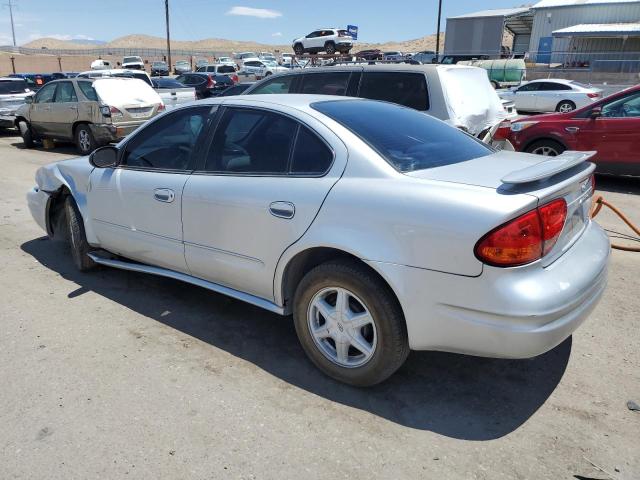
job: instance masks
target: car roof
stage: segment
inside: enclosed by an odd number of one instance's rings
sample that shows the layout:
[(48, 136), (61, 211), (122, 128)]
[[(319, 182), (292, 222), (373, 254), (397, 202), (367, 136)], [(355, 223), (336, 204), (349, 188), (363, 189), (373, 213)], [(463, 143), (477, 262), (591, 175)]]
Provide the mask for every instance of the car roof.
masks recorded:
[(351, 64), (339, 64), (331, 66), (316, 67), (308, 69), (299, 69), (286, 72), (278, 75), (297, 74), (312, 74), (316, 72), (349, 71), (409, 71), (423, 72), (437, 70), (450, 70), (474, 68), (479, 68), (475, 67), (462, 65), (448, 65), (428, 64), (416, 65), (404, 63), (382, 64), (369, 64), (365, 63)]
[(544, 79), (538, 79), (529, 81), (528, 83), (550, 82), (560, 83), (565, 84), (569, 84), (573, 82), (571, 80), (554, 78), (546, 78)]
[[(296, 109), (303, 110), (307, 109), (312, 104), (317, 102), (334, 101), (368, 101), (364, 99), (350, 97), (314, 94), (298, 94), (294, 95), (286, 94), (258, 94), (254, 95), (240, 96), (237, 99), (247, 103), (268, 104), (290, 107)], [(220, 103), (221, 100), (214, 97), (206, 99), (196, 102), (199, 104), (213, 104)]]

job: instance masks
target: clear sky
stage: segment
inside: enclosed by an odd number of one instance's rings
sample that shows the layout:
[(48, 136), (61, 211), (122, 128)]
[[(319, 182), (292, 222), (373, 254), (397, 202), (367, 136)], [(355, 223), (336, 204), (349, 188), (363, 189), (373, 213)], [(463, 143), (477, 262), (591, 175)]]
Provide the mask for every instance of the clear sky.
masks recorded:
[[(359, 40), (366, 42), (378, 42), (413, 39), (436, 32), (437, 0), (350, 0), (335, 2), (306, 0), (170, 0), (172, 38), (179, 40), (193, 40), (213, 37), (235, 40), (249, 40), (264, 43), (288, 43), (294, 38), (322, 26), (344, 26), (350, 24), (359, 25)], [(19, 45), (39, 37), (48, 36), (70, 40), (76, 38), (107, 40), (129, 34), (164, 35), (164, 0), (11, 0), (18, 5), (14, 11), (17, 41)], [(470, 0), (443, 0), (443, 32), (446, 17), (489, 8), (502, 8), (522, 5), (522, 0), (493, 0), (489, 3)], [(11, 33), (8, 8), (4, 6), (0, 12), (0, 44), (11, 44)]]

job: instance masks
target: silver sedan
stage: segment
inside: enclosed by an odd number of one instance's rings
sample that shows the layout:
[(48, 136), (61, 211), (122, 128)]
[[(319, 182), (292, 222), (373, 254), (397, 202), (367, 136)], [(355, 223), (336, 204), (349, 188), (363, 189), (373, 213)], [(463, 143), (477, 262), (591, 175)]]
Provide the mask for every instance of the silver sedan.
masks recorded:
[(535, 356), (552, 348), (569, 336), (593, 309), (605, 289), (609, 249), (608, 236), (589, 217), (594, 166), (586, 161), (592, 153), (568, 152), (551, 160), (533, 155), (495, 151), (470, 136), (432, 117), (389, 103), (342, 97), (294, 95), (259, 95), (207, 100), (172, 110), (151, 121), (116, 146), (103, 147), (89, 156), (41, 167), (27, 200), (34, 219), (52, 237), (68, 238), (74, 263), (82, 271), (102, 265), (170, 277), (216, 291), (286, 316), (291, 313), (300, 342), (311, 360), (326, 374), (351, 385), (366, 386), (383, 381), (401, 366), (411, 349), (452, 351), (475, 355), (517, 358)]

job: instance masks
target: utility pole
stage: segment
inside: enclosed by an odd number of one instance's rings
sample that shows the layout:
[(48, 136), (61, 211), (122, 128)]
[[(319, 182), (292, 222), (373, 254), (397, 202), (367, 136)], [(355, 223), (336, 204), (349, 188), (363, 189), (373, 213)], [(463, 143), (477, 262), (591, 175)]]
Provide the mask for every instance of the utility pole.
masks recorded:
[(167, 48), (167, 55), (169, 72), (171, 72), (172, 64), (171, 54), (170, 39), (169, 6), (169, 0), (165, 0), (165, 6), (166, 26)]
[(437, 29), (436, 42), (436, 62), (439, 62), (440, 40), (440, 32), (441, 18), (442, 4), (442, 0), (439, 0), (438, 9)]
[(16, 47), (16, 42), (15, 31), (13, 13), (13, 8), (15, 5), (13, 4), (13, 0), (7, 0), (7, 3), (3, 5), (9, 8), (11, 25), (12, 30), (13, 46)]

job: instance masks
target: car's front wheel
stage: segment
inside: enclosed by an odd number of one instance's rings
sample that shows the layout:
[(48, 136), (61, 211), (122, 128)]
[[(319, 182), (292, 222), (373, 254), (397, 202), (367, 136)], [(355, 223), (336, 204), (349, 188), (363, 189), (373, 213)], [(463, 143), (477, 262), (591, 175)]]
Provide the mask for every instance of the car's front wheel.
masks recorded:
[(304, 48), (302, 44), (299, 43), (294, 46), (294, 53), (299, 56), (304, 54)]
[(77, 150), (80, 155), (88, 155), (98, 147), (92, 133), (88, 125), (79, 125), (76, 129), (75, 134), (75, 138)]
[(526, 148), (526, 152), (546, 156), (557, 156), (564, 152), (567, 149), (560, 143), (550, 139), (544, 139), (535, 142)]
[(65, 201), (65, 211), (67, 220), (68, 232), (68, 237), (73, 261), (76, 267), (80, 271), (87, 271), (95, 268), (97, 265), (87, 254), (92, 250), (86, 238), (83, 220), (75, 201), (72, 196), (68, 196)]
[(335, 54), (336, 50), (336, 47), (334, 42), (327, 42), (325, 45), (325, 52), (330, 55)]
[(29, 126), (26, 121), (20, 121), (18, 124), (18, 128), (20, 132), (23, 142), (25, 148), (34, 148), (34, 141), (32, 132)]
[(317, 266), (305, 275), (296, 291), (294, 301), (294, 319), (297, 335), (307, 355), (317, 367), (330, 377), (354, 386), (370, 386), (383, 381), (395, 372), (406, 360), (409, 350), (405, 321), (399, 303), (387, 285), (372, 271), (354, 261), (332, 261)]

